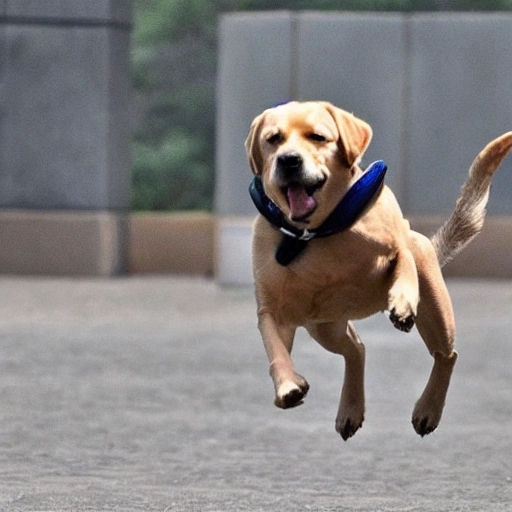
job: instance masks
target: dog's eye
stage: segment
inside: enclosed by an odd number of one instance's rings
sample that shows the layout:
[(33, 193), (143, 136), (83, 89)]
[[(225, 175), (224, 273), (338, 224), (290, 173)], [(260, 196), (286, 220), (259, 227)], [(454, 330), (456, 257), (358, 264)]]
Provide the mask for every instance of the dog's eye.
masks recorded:
[(307, 138), (315, 142), (326, 142), (326, 137), (320, 134), (314, 132), (307, 134)]
[(278, 144), (278, 143), (282, 142), (283, 138), (281, 134), (280, 133), (276, 133), (271, 135), (266, 139), (269, 144), (274, 145)]

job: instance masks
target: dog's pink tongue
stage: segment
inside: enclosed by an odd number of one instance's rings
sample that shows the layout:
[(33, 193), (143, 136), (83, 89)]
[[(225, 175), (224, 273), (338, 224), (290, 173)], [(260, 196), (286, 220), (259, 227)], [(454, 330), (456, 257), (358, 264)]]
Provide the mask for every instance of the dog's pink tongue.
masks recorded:
[(316, 207), (316, 201), (312, 196), (308, 195), (304, 186), (297, 184), (293, 184), (288, 187), (287, 192), (287, 197), (291, 212), (292, 219), (302, 219), (308, 216)]

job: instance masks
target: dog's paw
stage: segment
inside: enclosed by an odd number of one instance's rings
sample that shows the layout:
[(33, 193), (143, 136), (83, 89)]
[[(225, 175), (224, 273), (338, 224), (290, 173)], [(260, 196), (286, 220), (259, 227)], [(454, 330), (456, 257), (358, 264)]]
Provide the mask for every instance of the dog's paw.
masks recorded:
[(304, 378), (297, 374), (295, 382), (289, 381), (282, 383), (276, 391), (276, 397), (274, 403), (277, 407), (284, 409), (292, 408), (302, 404), (309, 390), (309, 385)]
[(419, 301), (418, 289), (410, 283), (401, 281), (397, 281), (389, 292), (388, 301), (388, 305), (389, 317), (394, 327), (404, 332), (408, 332), (414, 327)]
[(416, 433), (422, 437), (431, 433), (437, 428), (440, 422), (443, 408), (443, 402), (439, 405), (435, 403), (430, 403), (430, 406), (424, 406), (423, 401), (420, 399), (415, 406), (412, 416), (412, 424)]
[(438, 426), (437, 422), (433, 423), (431, 422), (429, 417), (424, 417), (422, 418), (413, 416), (412, 421), (413, 426), (416, 433), (423, 437), (433, 432)]
[(341, 436), (344, 441), (346, 441), (356, 433), (362, 426), (363, 421), (365, 417), (361, 417), (360, 419), (347, 418), (336, 420), (336, 430)]
[(364, 395), (361, 394), (358, 400), (354, 400), (350, 402), (342, 400), (336, 419), (335, 425), (336, 431), (340, 434), (344, 441), (353, 436), (362, 425), (364, 420), (364, 413), (365, 409), (364, 404)]
[(394, 307), (390, 312), (389, 318), (392, 323), (394, 327), (401, 331), (406, 332), (410, 332), (415, 324), (415, 315), (411, 312), (405, 315), (399, 315)]

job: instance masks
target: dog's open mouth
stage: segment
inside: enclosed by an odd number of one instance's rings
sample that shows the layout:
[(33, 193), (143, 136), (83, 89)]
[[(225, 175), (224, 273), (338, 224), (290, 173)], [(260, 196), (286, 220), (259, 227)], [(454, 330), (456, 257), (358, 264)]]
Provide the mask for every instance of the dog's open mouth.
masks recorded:
[(299, 222), (304, 221), (314, 212), (317, 207), (317, 202), (313, 194), (324, 185), (326, 179), (323, 179), (316, 183), (317, 184), (307, 186), (299, 183), (292, 183), (285, 187), (283, 187), (283, 193), (287, 199), (290, 211), (291, 220)]

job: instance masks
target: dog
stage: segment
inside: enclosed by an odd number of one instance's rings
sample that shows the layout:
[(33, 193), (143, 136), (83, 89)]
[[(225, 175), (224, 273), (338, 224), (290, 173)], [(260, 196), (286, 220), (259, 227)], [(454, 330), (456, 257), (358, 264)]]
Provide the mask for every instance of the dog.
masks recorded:
[(270, 372), (275, 388), (275, 406), (288, 409), (302, 404), (309, 388), (307, 381), (294, 368), (291, 352), (296, 329), (301, 325), (324, 348), (345, 358), (345, 371), (335, 428), (345, 441), (363, 425), (365, 408), (364, 387), (365, 349), (351, 321), (365, 318), (380, 311), (388, 311), (390, 320), (397, 329), (408, 332), (415, 325), (434, 361), (426, 387), (413, 408), (412, 425), (421, 437), (434, 431), (439, 424), (457, 354), (454, 348), (455, 324), (451, 301), (440, 268), (462, 250), (480, 231), (483, 225), (492, 176), (512, 146), (512, 131), (489, 143), (474, 160), (452, 215), (431, 239), (411, 229), (392, 191), (382, 183), (386, 165), (379, 161), (366, 173), (358, 166), (372, 138), (372, 129), (366, 122), (327, 102), (290, 102), (264, 111), (253, 120), (245, 145), (253, 176), (251, 195), (260, 213), (253, 224), (253, 271), (259, 328), (270, 364)]

